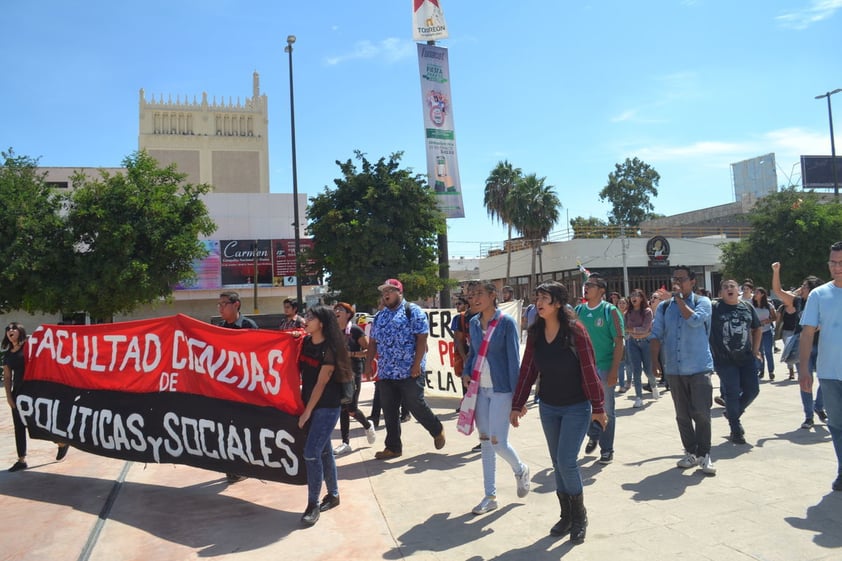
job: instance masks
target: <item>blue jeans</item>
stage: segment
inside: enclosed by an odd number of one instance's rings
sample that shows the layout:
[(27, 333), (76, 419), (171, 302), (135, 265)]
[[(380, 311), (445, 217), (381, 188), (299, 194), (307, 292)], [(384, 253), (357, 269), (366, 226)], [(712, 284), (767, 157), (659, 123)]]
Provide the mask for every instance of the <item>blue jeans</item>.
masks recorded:
[(820, 385), (824, 388), (828, 417), (827, 425), (832, 438), (837, 460), (838, 475), (842, 475), (842, 381), (833, 379), (820, 379)]
[(577, 460), (580, 448), (591, 422), (591, 403), (587, 401), (565, 406), (555, 406), (549, 405), (542, 401), (539, 405), (540, 420), (547, 443), (555, 477), (557, 491), (571, 495), (580, 495), (583, 490), (583, 484)]
[(508, 463), (515, 474), (521, 474), (526, 467), (521, 461), (517, 453), (508, 441), (511, 407), (513, 394), (494, 392), (492, 388), (479, 388), (475, 410), (475, 420), (481, 443), (481, 450), (484, 486), (486, 496), (496, 496), (496, 454)]
[(431, 436), (436, 437), (442, 432), (443, 428), (441, 423), (429, 407), (424, 398), (424, 390), (427, 376), (423, 374), (416, 378), (406, 378), (397, 380), (385, 379), (377, 382), (380, 393), (386, 430), (385, 447), (393, 452), (402, 453), (400, 410), (402, 402), (415, 419), (421, 423)]
[(646, 373), (649, 382), (652, 387), (657, 386), (657, 381), (653, 374), (651, 363), (650, 343), (648, 339), (639, 340), (630, 337), (626, 348), (633, 373), (633, 379), (636, 397), (642, 398), (642, 371)]
[(774, 365), (773, 344), (774, 330), (763, 331), (762, 335), (760, 348), (761, 356), (760, 360), (755, 359), (756, 367), (756, 373), (762, 375), (763, 373), (764, 359), (765, 357), (766, 369), (770, 375), (774, 373)]
[(330, 438), (340, 414), (340, 408), (318, 408), (314, 409), (309, 420), (309, 427), (303, 453), (307, 473), (308, 495), (308, 504), (318, 504), (322, 484), (324, 480), (328, 493), (334, 496), (338, 496), (338, 478), (334, 455), (331, 446)]
[(603, 386), (604, 394), (604, 408), (608, 418), (608, 425), (604, 430), (598, 425), (591, 425), (588, 430), (588, 437), (592, 439), (598, 439), (601, 453), (607, 453), (615, 451), (613, 447), (614, 442), (616, 422), (615, 407), (615, 389), (613, 385), (609, 386), (606, 380), (608, 371), (598, 370), (598, 374)]
[(740, 416), (759, 394), (759, 380), (751, 360), (743, 365), (729, 364), (717, 364), (716, 369), (721, 381), (726, 407), (727, 418), (732, 432), (740, 432)]
[[(815, 401), (811, 392), (800, 391), (800, 393), (805, 419), (813, 420), (814, 416), (814, 411), (824, 410), (825, 408), (821, 383), (819, 381), (819, 387), (816, 393)], [(817, 346), (814, 346), (811, 352), (810, 359), (809, 370), (805, 370), (799, 361), (796, 365), (799, 378), (802, 376), (813, 376), (816, 367), (817, 353)]]

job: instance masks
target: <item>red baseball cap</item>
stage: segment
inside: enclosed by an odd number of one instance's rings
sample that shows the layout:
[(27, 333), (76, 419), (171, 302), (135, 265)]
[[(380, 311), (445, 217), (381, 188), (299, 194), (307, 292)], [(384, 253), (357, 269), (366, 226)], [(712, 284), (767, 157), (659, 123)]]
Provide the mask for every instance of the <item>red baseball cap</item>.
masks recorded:
[(393, 288), (399, 290), (397, 291), (403, 293), (403, 286), (401, 282), (396, 279), (392, 278), (386, 280), (383, 284), (378, 287), (378, 290), (381, 291), (388, 288)]

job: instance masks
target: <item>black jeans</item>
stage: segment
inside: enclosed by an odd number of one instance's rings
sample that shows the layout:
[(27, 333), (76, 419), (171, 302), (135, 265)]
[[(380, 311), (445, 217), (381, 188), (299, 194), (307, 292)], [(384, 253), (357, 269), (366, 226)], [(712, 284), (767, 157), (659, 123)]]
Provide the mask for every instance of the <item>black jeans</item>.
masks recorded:
[(426, 381), (426, 375), (422, 375), (417, 378), (408, 378), (397, 380), (381, 380), (377, 382), (380, 393), (386, 430), (385, 447), (395, 452), (402, 453), (400, 410), (402, 401), (409, 411), (433, 437), (438, 436), (444, 428), (441, 423), (429, 407), (424, 398), (424, 389)]

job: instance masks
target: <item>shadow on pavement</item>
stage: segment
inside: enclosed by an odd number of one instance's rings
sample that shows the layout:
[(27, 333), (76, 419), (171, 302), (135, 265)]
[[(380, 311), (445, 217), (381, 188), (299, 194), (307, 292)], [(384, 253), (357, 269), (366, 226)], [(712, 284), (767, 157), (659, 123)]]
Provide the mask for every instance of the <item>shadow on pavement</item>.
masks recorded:
[(808, 507), (805, 518), (787, 517), (784, 520), (796, 529), (814, 532), (813, 542), (819, 546), (829, 548), (842, 548), (842, 533), (838, 530), (842, 524), (842, 492), (832, 492), (822, 498), (817, 505)]
[[(130, 482), (123, 483), (108, 518), (171, 542), (195, 549), (198, 555), (210, 557), (232, 552), (256, 550), (283, 539), (292, 531), (299, 528), (300, 513), (283, 512), (233, 497), (219, 494), (228, 486), (223, 480), (179, 488)], [(0, 474), (0, 494), (28, 500), (63, 505), (96, 517), (101, 515), (103, 505), (115, 482), (97, 478), (38, 473), (31, 471), (16, 477)], [(122, 504), (131, 505), (131, 509), (121, 508)]]

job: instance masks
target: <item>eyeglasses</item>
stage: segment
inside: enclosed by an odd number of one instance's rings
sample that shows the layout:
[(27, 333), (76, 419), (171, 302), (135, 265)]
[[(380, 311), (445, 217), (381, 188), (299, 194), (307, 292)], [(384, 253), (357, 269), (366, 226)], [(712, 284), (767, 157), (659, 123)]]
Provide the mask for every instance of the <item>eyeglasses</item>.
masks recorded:
[(688, 278), (690, 277), (672, 277), (672, 282), (683, 283), (691, 279)]
[(598, 287), (599, 286), (595, 283), (587, 282), (583, 285), (585, 289), (586, 289)]
[(842, 267), (842, 261), (829, 260), (828, 263), (829, 267)]
[(231, 304), (233, 304), (233, 302), (228, 301), (226, 302), (218, 302), (217, 305), (218, 308), (221, 308)]
[(13, 326), (7, 326), (5, 329), (6, 332), (14, 330), (14, 331), (18, 331), (18, 328)]

